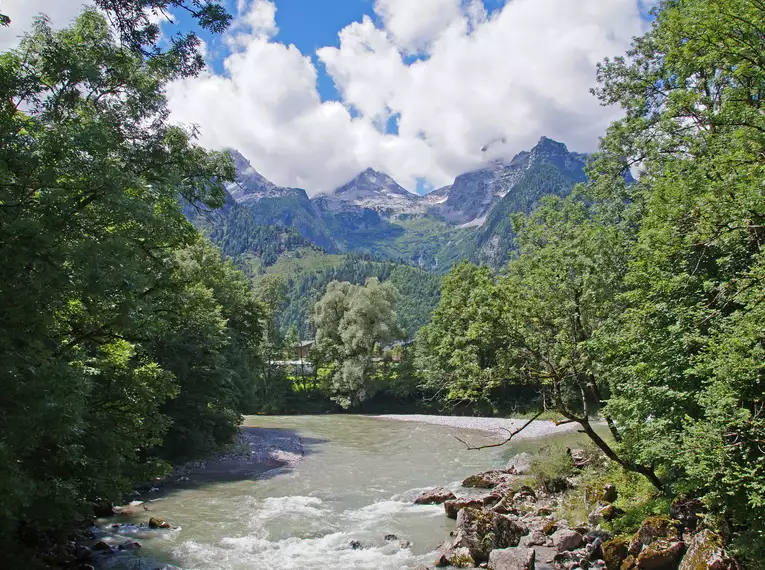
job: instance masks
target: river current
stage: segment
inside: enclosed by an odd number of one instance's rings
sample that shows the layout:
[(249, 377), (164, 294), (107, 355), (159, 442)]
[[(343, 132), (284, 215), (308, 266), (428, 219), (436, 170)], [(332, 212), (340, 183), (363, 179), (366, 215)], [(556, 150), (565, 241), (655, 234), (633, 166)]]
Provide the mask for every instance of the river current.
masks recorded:
[(192, 488), (176, 490), (148, 504), (149, 510), (118, 519), (120, 523), (147, 523), (149, 515), (165, 519), (179, 528), (168, 530), (150, 530), (128, 524), (112, 530), (113, 519), (101, 523), (116, 541), (131, 538), (141, 542), (141, 549), (104, 558), (98, 567), (118, 569), (152, 569), (163, 568), (243, 570), (344, 569), (392, 570), (433, 563), (436, 549), (454, 528), (454, 521), (445, 517), (441, 506), (417, 506), (412, 501), (422, 489), (443, 485), (460, 492), (460, 480), (482, 470), (503, 467), (513, 455), (523, 452), (535, 453), (541, 446), (553, 443), (572, 445), (579, 439), (575, 433), (536, 439), (524, 439), (500, 448), (469, 451), (453, 435), (479, 443), (487, 441), (480, 432), (470, 432), (440, 425), (403, 422), (360, 416), (328, 416), (246, 417), (245, 426), (275, 428), (300, 436), (305, 456), (295, 464), (266, 473), (258, 479), (209, 483)]

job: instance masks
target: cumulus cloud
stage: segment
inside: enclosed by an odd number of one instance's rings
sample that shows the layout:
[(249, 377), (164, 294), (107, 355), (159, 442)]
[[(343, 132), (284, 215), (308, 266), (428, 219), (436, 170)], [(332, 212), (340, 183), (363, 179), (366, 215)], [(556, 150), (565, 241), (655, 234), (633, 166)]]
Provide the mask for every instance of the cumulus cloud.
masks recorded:
[[(322, 101), (316, 88), (317, 60), (256, 31), (246, 11), (239, 20), (253, 29), (248, 40), (225, 59), (225, 75), (210, 74), (175, 85), (170, 92), (175, 119), (200, 125), (204, 144), (239, 148), (263, 174), (281, 184), (305, 187), (311, 193), (334, 189), (368, 166), (386, 171), (411, 190), (421, 178), (436, 186), (450, 183), (456, 175), (496, 158), (510, 158), (519, 151), (530, 148), (543, 134), (562, 141), (575, 150), (592, 151), (617, 110), (602, 108), (588, 91), (594, 84), (595, 64), (605, 57), (621, 54), (646, 25), (639, 15), (643, 0), (514, 0), (488, 16), (480, 0), (376, 0), (374, 8), (382, 23), (378, 25), (369, 16), (339, 31), (339, 47), (323, 47), (315, 54), (335, 83), (342, 101)], [(396, 120), (397, 133), (386, 132), (389, 120)], [(266, 0), (259, 0), (260, 9), (279, 7)]]
[(0, 52), (14, 47), (18, 44), (20, 36), (30, 30), (33, 19), (42, 14), (47, 15), (55, 26), (64, 27), (77, 16), (87, 1), (82, 0), (3, 0), (0, 3), (0, 12), (11, 18), (11, 25), (7, 28), (0, 28)]
[[(488, 15), (481, 0), (374, 0), (375, 20), (367, 16), (339, 31), (339, 44), (308, 53), (277, 41), (278, 0), (230, 0), (236, 19), (225, 39), (226, 52), (220, 74), (212, 71), (171, 85), (168, 90), (173, 120), (200, 126), (201, 142), (213, 148), (235, 147), (245, 154), (259, 171), (278, 184), (303, 187), (311, 193), (330, 191), (369, 166), (387, 172), (411, 190), (423, 179), (435, 187), (450, 183), (456, 175), (494, 159), (507, 158), (531, 146), (543, 135), (565, 142), (574, 150), (591, 152), (618, 110), (602, 108), (589, 92), (595, 81), (595, 64), (605, 57), (624, 53), (633, 36), (643, 33), (647, 24), (639, 15), (652, 0), (513, 0)], [(39, 11), (61, 11), (54, 17), (65, 22), (75, 16), (83, 0), (7, 0), (1, 5), (12, 18), (30, 18)], [(323, 101), (316, 87), (320, 64), (336, 84), (340, 101)]]

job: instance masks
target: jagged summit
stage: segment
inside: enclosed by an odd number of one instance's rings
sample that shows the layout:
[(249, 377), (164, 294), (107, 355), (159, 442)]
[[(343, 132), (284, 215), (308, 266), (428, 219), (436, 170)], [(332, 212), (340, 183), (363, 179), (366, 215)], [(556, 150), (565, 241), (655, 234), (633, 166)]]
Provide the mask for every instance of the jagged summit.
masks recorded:
[(584, 181), (584, 167), (587, 155), (569, 152), (566, 145), (543, 136), (531, 151), (522, 151), (508, 161), (496, 160), (478, 169), (458, 176), (450, 187), (439, 191), (447, 194), (448, 198), (437, 206), (439, 214), (452, 223), (464, 225), (468, 227), (482, 225), (492, 208), (512, 190), (529, 172), (546, 164), (551, 165), (573, 180)]
[(395, 194), (414, 198), (418, 197), (401, 186), (392, 178), (388, 175), (375, 170), (370, 167), (363, 171), (348, 183), (335, 190), (334, 194), (347, 194), (354, 191), (357, 195), (367, 194)]

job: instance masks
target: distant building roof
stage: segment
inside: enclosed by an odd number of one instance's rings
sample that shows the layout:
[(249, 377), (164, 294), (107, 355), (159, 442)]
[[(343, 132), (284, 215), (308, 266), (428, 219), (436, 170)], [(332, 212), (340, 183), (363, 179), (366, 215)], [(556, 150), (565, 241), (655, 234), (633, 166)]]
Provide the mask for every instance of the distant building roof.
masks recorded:
[(310, 346), (316, 343), (314, 339), (311, 340), (307, 340), (299, 342), (297, 346), (299, 347), (303, 347)]

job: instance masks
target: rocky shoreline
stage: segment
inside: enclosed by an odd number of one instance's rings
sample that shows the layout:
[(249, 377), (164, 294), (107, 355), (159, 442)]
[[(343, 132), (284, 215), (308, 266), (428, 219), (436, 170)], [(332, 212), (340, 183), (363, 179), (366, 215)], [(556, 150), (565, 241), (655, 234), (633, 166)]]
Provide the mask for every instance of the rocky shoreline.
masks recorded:
[[(465, 496), (461, 497), (442, 487), (426, 490), (415, 499), (416, 504), (443, 504), (444, 515), (457, 521), (456, 529), (442, 545), (433, 566), (437, 568), (486, 568), (493, 570), (730, 570), (738, 568), (737, 562), (726, 554), (721, 537), (709, 529), (700, 528), (701, 502), (693, 500), (675, 500), (669, 516), (653, 515), (646, 518), (634, 534), (627, 536), (612, 536), (601, 524), (625, 514), (613, 504), (618, 498), (618, 490), (612, 483), (589, 491), (592, 507), (587, 526), (573, 526), (559, 515), (565, 493), (549, 493), (542, 488), (530, 486), (527, 475), (534, 459), (524, 453), (512, 459), (506, 468), (477, 474), (464, 479)], [(575, 477), (568, 482), (572, 488), (579, 484)], [(475, 489), (486, 490), (480, 495), (470, 494)]]
[[(276, 429), (242, 427), (235, 443), (227, 450), (203, 460), (189, 462), (175, 467), (167, 477), (137, 486), (134, 491), (134, 500), (124, 505), (110, 506), (99, 513), (99, 519), (64, 542), (47, 541), (43, 535), (39, 537), (38, 560), (48, 567), (72, 570), (93, 570), (111, 557), (140, 549), (142, 539), (151, 537), (152, 533), (174, 531), (175, 527), (170, 522), (151, 516), (151, 504), (176, 490), (206, 483), (260, 478), (275, 470), (286, 468), (294, 465), (302, 459), (304, 450), (301, 438), (294, 433)], [(120, 519), (141, 517), (145, 516), (146, 522), (138, 524), (120, 522)]]

